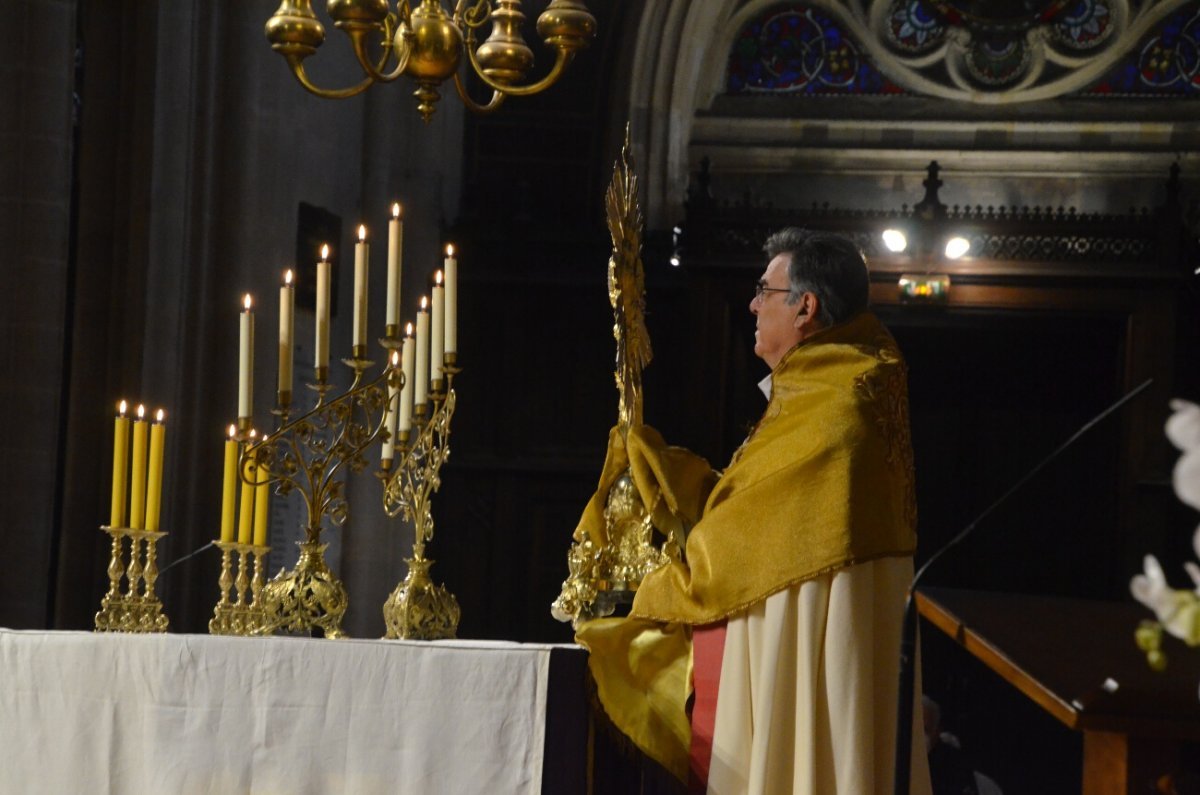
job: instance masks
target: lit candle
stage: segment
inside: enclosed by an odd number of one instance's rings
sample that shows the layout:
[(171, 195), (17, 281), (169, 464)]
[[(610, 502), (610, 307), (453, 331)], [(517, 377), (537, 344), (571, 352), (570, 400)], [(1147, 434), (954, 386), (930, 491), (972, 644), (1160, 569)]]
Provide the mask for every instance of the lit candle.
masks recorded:
[(428, 393), (429, 365), (429, 324), (428, 299), (423, 295), (420, 300), (420, 308), (417, 314), (416, 349), (416, 366), (414, 392), (414, 404), (421, 407), (426, 402)]
[[(389, 437), (383, 442), (381, 460), (389, 461), (393, 459), (395, 451), (398, 421), (400, 392), (393, 377), (389, 375), (388, 382), (388, 398), (386, 406), (386, 429)], [(394, 373), (399, 370), (400, 362), (400, 351), (393, 350), (391, 356), (391, 367)]]
[(457, 261), (454, 255), (454, 248), (452, 244), (448, 244), (446, 248), (446, 256), (444, 262), (445, 288), (445, 336), (444, 345), (445, 353), (452, 354), (457, 353)]
[(278, 385), (279, 405), (289, 404), (293, 383), (294, 333), (294, 314), (295, 292), (293, 282), (293, 273), (290, 269), (285, 272), (284, 282), (280, 289)]
[(410, 430), (412, 425), (413, 400), (414, 394), (414, 353), (413, 325), (408, 322), (402, 348), (402, 371), (404, 375), (404, 381), (401, 392), (400, 399), (399, 431), (406, 432)]
[(228, 428), (228, 437), (225, 443), (220, 534), (220, 541), (228, 543), (233, 542), (235, 537), (235, 526), (234, 519), (236, 500), (238, 445), (236, 438), (236, 425), (231, 424)]
[(330, 300), (330, 278), (329, 247), (326, 243), (321, 249), (321, 258), (317, 265), (316, 304), (315, 359), (315, 367), (320, 370), (329, 366)]
[(440, 387), (443, 379), (444, 365), (444, 334), (445, 330), (444, 313), (445, 302), (442, 271), (435, 272), (435, 284), (432, 290), (431, 343), (430, 364), (431, 368), (430, 379)]
[(262, 547), (267, 545), (268, 517), (270, 500), (269, 495), (269, 471), (265, 462), (260, 462), (256, 470), (257, 483), (254, 501), (253, 545)]
[[(240, 499), (237, 543), (242, 544), (250, 544), (252, 540), (254, 513), (254, 505), (256, 470), (255, 462), (252, 456), (246, 455), (242, 478)], [(255, 431), (251, 430), (248, 446), (252, 444), (256, 435)]]
[(399, 327), (401, 288), (401, 269), (403, 230), (403, 223), (401, 219), (401, 207), (400, 203), (393, 203), (392, 208), (392, 217), (389, 223), (388, 254), (387, 267), (387, 293), (385, 322), (388, 327)]
[(368, 245), (365, 241), (366, 235), (365, 225), (360, 225), (358, 229), (358, 241), (355, 247), (355, 265), (354, 278), (353, 345), (357, 348), (365, 348), (367, 341), (367, 328), (368, 264), (369, 254)]
[(132, 472), (131, 476), (130, 529), (144, 529), (145, 510), (147, 431), (145, 419), (145, 406), (139, 405), (136, 410), (137, 418), (133, 423), (132, 442)]
[(240, 318), (238, 417), (245, 418), (252, 416), (253, 362), (253, 347), (254, 325), (253, 313), (251, 309), (252, 301), (250, 294), (246, 294), (244, 298), (244, 308)]
[(155, 421), (150, 428), (148, 476), (145, 516), (145, 530), (156, 532), (160, 530), (161, 499), (163, 470), (165, 431), (165, 412), (160, 408), (156, 413)]
[(112, 494), (111, 504), (110, 527), (124, 527), (126, 519), (126, 501), (130, 419), (126, 416), (127, 402), (123, 400), (119, 403), (117, 415), (115, 419), (113, 457)]

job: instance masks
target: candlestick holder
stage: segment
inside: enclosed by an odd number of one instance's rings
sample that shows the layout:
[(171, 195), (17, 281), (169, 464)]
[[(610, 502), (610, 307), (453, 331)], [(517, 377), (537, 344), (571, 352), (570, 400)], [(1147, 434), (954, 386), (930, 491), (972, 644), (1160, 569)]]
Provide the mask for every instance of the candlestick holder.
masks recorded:
[(457, 599), (441, 585), (434, 585), (428, 572), (434, 561), (424, 557), (425, 544), (433, 539), (432, 495), (440, 486), (440, 469), (449, 456), (450, 423), (457, 403), (452, 379), (461, 369), (446, 364), (443, 389), (431, 393), (433, 412), (414, 411), (415, 424), (408, 440), (401, 438), (392, 467), (378, 473), (384, 483), (384, 509), (389, 517), (399, 516), (414, 523), (415, 538), (412, 557), (406, 559), (408, 573), (382, 606), (387, 638), (418, 639), (425, 640), (455, 637), (461, 614)]
[(242, 636), (260, 634), (266, 623), (266, 615), (261, 598), (264, 581), (264, 560), (271, 547), (217, 541), (216, 544), (222, 553), (221, 572), (219, 577), (220, 597), (208, 626), (211, 635), (238, 635)]
[[(332, 389), (318, 367), (318, 382), (308, 385), (320, 395), (315, 408), (289, 421), (287, 412), (277, 412), (281, 420), (278, 430), (243, 451), (239, 471), (244, 481), (253, 485), (274, 484), (275, 493), (285, 495), (297, 490), (303, 497), (307, 511), (304, 541), (298, 542), (300, 557), (292, 571), (281, 571), (262, 587), (259, 597), (262, 607), (261, 622), (254, 627), (254, 634), (321, 631), (326, 638), (342, 638), (341, 622), (348, 605), (345, 587), (325, 563), (324, 553), (328, 545), (319, 541), (326, 517), (339, 527), (349, 515), (343, 481), (335, 477), (345, 468), (357, 473), (368, 465), (363, 453), (384, 431), (387, 403), (386, 380), (403, 375), (389, 364), (375, 379), (365, 382), (364, 373), (374, 364), (359, 355), (342, 361), (354, 371), (353, 384), (341, 395), (331, 396)], [(245, 463), (255, 457), (266, 466), (267, 480), (255, 480), (255, 473), (247, 474)]]
[[(154, 591), (158, 570), (156, 560), (156, 548), (158, 540), (167, 534), (160, 532), (120, 527), (100, 526), (112, 538), (111, 559), (107, 570), (110, 582), (109, 590), (102, 599), (100, 611), (95, 615), (95, 632), (110, 632), (162, 633), (167, 631), (168, 620), (162, 609), (162, 605)], [(125, 538), (130, 538), (128, 564), (124, 555)]]

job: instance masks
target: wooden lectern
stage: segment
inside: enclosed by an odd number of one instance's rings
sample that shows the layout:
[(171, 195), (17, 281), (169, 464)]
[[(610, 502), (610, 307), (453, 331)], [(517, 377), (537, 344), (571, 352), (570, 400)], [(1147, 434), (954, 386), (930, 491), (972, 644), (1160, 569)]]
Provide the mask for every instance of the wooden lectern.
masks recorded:
[(1171, 655), (1166, 672), (1152, 672), (1133, 638), (1139, 622), (1153, 616), (1138, 604), (921, 587), (916, 596), (920, 614), (1066, 726), (1083, 733), (1083, 795), (1129, 795), (1151, 791), (1154, 780), (1177, 769), (1183, 743), (1200, 741), (1200, 649), (1187, 649), (1181, 644)]

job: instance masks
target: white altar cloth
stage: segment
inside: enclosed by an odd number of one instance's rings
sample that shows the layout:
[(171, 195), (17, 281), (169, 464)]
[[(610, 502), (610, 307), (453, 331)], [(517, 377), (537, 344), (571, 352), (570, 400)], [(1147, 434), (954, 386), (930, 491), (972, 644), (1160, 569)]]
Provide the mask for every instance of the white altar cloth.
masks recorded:
[(0, 793), (213, 793), (274, 793), (326, 795), (330, 793), (540, 793), (550, 645), (476, 641), (323, 640), (283, 637), (253, 638), (0, 630)]

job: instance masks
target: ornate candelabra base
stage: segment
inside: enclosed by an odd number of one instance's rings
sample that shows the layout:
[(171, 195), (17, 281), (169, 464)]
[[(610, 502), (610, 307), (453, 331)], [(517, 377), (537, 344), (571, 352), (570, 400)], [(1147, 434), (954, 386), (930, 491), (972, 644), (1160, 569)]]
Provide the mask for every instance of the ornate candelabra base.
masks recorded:
[(325, 563), (324, 552), (328, 545), (312, 540), (298, 542), (301, 553), (296, 566), (291, 572), (282, 571), (263, 586), (264, 622), (257, 634), (268, 634), (275, 631), (304, 632), (320, 629), (326, 638), (344, 638), (341, 622), (348, 605), (346, 589)]
[(418, 554), (407, 560), (408, 573), (405, 579), (392, 593), (383, 606), (383, 613), (387, 629), (385, 637), (389, 639), (408, 639), (427, 640), (455, 638), (461, 614), (456, 598), (441, 585), (434, 586), (429, 576), (429, 570), (434, 561), (425, 559)]
[[(154, 591), (157, 576), (156, 549), (157, 542), (166, 533), (126, 528), (102, 526), (102, 530), (112, 537), (112, 549), (108, 573), (111, 587), (102, 599), (100, 611), (95, 615), (95, 632), (114, 632), (163, 633), (168, 629), (168, 620)], [(130, 540), (129, 558), (127, 564), (124, 555), (124, 540), (127, 536)], [(126, 585), (122, 591), (122, 579)]]
[[(242, 636), (263, 634), (267, 621), (262, 599), (264, 583), (263, 560), (270, 550), (270, 546), (259, 546), (217, 541), (216, 545), (222, 552), (221, 572), (219, 577), (220, 599), (214, 609), (214, 614), (208, 625), (210, 634), (217, 635), (238, 635)], [(249, 573), (251, 556), (253, 560), (253, 574)], [(236, 564), (237, 573), (235, 578), (232, 570)]]

